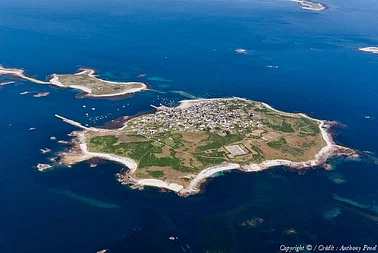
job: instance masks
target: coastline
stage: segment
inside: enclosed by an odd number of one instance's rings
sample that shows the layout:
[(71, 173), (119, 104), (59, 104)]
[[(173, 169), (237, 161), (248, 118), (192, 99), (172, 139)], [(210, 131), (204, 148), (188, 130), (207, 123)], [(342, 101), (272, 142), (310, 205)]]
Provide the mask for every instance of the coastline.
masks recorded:
[[(325, 145), (315, 156), (314, 159), (301, 162), (294, 162), (287, 160), (279, 159), (271, 160), (267, 160), (261, 163), (242, 165), (234, 163), (223, 163), (203, 169), (192, 179), (187, 187), (182, 185), (161, 180), (148, 178), (144, 179), (137, 179), (133, 177), (137, 170), (137, 163), (131, 159), (111, 154), (88, 152), (84, 133), (74, 131), (71, 135), (75, 137), (72, 143), (76, 152), (73, 154), (69, 152), (61, 154), (64, 157), (74, 157), (71, 164), (94, 158), (100, 158), (116, 162), (124, 165), (129, 169), (117, 174), (119, 182), (134, 188), (142, 189), (146, 186), (168, 189), (176, 193), (181, 196), (187, 196), (196, 194), (201, 191), (201, 187), (206, 181), (209, 178), (220, 172), (234, 170), (239, 170), (245, 172), (256, 172), (279, 166), (285, 166), (296, 169), (302, 169), (320, 166), (326, 167), (326, 163), (328, 159), (334, 156), (351, 156), (357, 153), (352, 149), (335, 144), (329, 130), (331, 126), (330, 122), (323, 120), (315, 119), (303, 113), (289, 113), (280, 111), (265, 103), (260, 103), (264, 106), (281, 114), (292, 116), (296, 116), (300, 115), (309, 119), (314, 120), (319, 123), (319, 128), (321, 132)], [(180, 101), (179, 108), (186, 108), (196, 103), (208, 100), (227, 99), (239, 99), (246, 100), (248, 99), (232, 97), (234, 98), (219, 98), (207, 99), (185, 100)], [(110, 130), (84, 127), (79, 123), (73, 121), (57, 115), (55, 115), (59, 118), (72, 125), (91, 131), (112, 131)]]

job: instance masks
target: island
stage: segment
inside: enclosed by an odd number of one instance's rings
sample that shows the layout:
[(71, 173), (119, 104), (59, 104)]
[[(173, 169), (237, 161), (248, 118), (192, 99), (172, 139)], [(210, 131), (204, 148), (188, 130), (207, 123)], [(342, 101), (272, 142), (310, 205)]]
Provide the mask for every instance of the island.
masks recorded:
[(81, 90), (87, 94), (87, 96), (96, 97), (110, 97), (119, 96), (127, 94), (133, 93), (147, 89), (147, 85), (143, 83), (139, 82), (113, 82), (100, 79), (95, 76), (95, 71), (91, 69), (81, 69), (80, 73), (73, 74), (69, 74), (61, 75), (53, 74), (50, 83), (57, 86), (65, 88), (72, 88)]
[(236, 51), (235, 52), (239, 54), (248, 54), (247, 50), (246, 49), (238, 48), (234, 50)]
[(359, 48), (358, 50), (365, 52), (376, 54), (378, 54), (378, 47), (365, 47), (363, 48)]
[(318, 3), (306, 0), (291, 0), (292, 2), (296, 2), (302, 5), (302, 9), (314, 11), (322, 11), (326, 9), (326, 6), (320, 3)]
[(44, 97), (45, 97), (49, 95), (51, 93), (49, 92), (40, 92), (32, 96), (37, 98)]
[(192, 195), (200, 192), (201, 186), (207, 179), (218, 173), (231, 170), (239, 170), (247, 172), (255, 172), (278, 166), (285, 166), (297, 169), (326, 166), (326, 162), (331, 156), (340, 155), (355, 155), (353, 150), (335, 144), (329, 131), (331, 122), (314, 119), (304, 114), (298, 113), (288, 113), (279, 111), (264, 103), (234, 97), (229, 98), (187, 100), (181, 101), (178, 107), (152, 106), (157, 110), (151, 114), (145, 114), (127, 119), (122, 127), (118, 129), (108, 129), (84, 126), (77, 122), (58, 115), (56, 117), (80, 129), (71, 133), (72, 138), (72, 147), (68, 150), (59, 154), (61, 158), (59, 163), (63, 165), (70, 165), (94, 158), (110, 160), (122, 164), (128, 167), (117, 174), (118, 181), (138, 189), (148, 185), (172, 190), (182, 196)]
[(26, 76), (23, 69), (7, 68), (0, 65), (0, 75), (9, 75), (24, 79), (38, 84), (44, 84), (51, 85), (63, 88), (69, 88), (81, 90), (84, 94), (85, 97), (114, 97), (121, 96), (141, 91), (148, 89), (147, 85), (141, 82), (114, 82), (101, 79), (95, 76), (96, 71), (92, 69), (81, 68), (78, 73), (72, 74), (53, 74), (49, 81), (42, 81), (35, 78)]
[(41, 172), (52, 168), (52, 165), (48, 164), (38, 164), (37, 167), (38, 170), (41, 171)]

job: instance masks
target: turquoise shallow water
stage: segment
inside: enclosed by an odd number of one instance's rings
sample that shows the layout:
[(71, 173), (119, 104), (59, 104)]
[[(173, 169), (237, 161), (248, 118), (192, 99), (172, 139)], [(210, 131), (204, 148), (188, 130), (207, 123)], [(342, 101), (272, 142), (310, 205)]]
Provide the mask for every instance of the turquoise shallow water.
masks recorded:
[[(93, 169), (86, 162), (68, 169), (62, 168), (46, 173), (38, 173), (34, 166), (49, 157), (38, 152), (40, 148), (50, 148), (56, 151), (66, 148), (49, 139), (53, 136), (69, 141), (68, 133), (75, 129), (53, 117), (56, 113), (90, 125), (100, 125), (109, 120), (150, 110), (150, 104), (169, 103), (185, 98), (176, 93), (168, 92), (181, 90), (200, 97), (239, 96), (266, 102), (281, 110), (306, 113), (318, 118), (336, 120), (347, 126), (336, 130), (336, 140), (339, 144), (378, 153), (378, 113), (377, 94), (378, 56), (357, 51), (358, 47), (378, 45), (378, 6), (372, 1), (326, 1), (329, 11), (318, 13), (303, 11), (294, 3), (283, 1), (132, 1), (83, 1), (79, 4), (70, 0), (58, 3), (39, 0), (33, 2), (0, 0), (0, 64), (11, 67), (25, 68), (28, 74), (43, 79), (53, 72), (72, 73), (82, 66), (98, 69), (101, 77), (110, 80), (139, 80), (137, 76), (146, 72), (145, 81), (155, 90), (137, 94), (131, 98), (117, 101), (75, 98), (77, 91), (62, 90), (18, 80), (15, 85), (0, 87), (0, 252), (93, 252), (108, 247), (114, 252), (252, 252), (277, 252), (281, 244), (292, 246), (296, 244), (351, 244), (376, 243), (377, 233), (377, 165), (367, 161), (358, 162), (334, 161), (335, 169), (331, 171), (313, 170), (299, 173), (282, 167), (255, 174), (232, 172), (212, 179), (206, 186), (203, 194), (185, 199), (155, 190), (134, 191), (117, 184), (113, 175), (122, 167), (105, 161)], [(50, 91), (50, 95), (42, 98), (18, 94), (24, 91)], [(248, 49), (248, 55), (235, 54), (236, 47)], [(175, 241), (169, 241), (168, 236), (180, 237)], [(0, 82), (8, 79), (0, 76)]]

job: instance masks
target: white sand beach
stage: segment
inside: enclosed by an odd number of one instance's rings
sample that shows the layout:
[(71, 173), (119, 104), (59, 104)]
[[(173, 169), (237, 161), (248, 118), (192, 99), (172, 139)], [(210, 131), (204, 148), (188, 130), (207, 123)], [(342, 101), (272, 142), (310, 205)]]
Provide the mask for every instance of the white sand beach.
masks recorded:
[(175, 192), (178, 193), (184, 188), (183, 186), (175, 183), (168, 183), (164, 181), (156, 179), (141, 179), (136, 181), (141, 186), (147, 186), (161, 188), (167, 189)]

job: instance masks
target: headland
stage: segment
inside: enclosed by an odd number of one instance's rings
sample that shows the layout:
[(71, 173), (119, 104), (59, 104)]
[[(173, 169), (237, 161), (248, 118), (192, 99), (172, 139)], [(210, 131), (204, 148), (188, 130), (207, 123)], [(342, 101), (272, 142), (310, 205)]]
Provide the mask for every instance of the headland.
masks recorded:
[(137, 188), (148, 186), (163, 188), (171, 190), (183, 196), (191, 195), (200, 192), (200, 186), (209, 178), (220, 172), (232, 170), (238, 170), (248, 172), (255, 172), (278, 166), (285, 166), (298, 169), (326, 166), (327, 159), (336, 155), (352, 155), (356, 153), (352, 150), (335, 144), (329, 130), (331, 122), (314, 119), (304, 114), (281, 112), (264, 103), (238, 98), (211, 99), (183, 100), (178, 107), (154, 107), (158, 110), (152, 114), (146, 114), (127, 120), (120, 129), (104, 129), (82, 126), (81, 124), (57, 115), (57, 117), (81, 129), (73, 132), (72, 148), (68, 151), (61, 154), (61, 163), (69, 165), (93, 158), (99, 158), (114, 161), (124, 165), (128, 168), (118, 173), (118, 180), (122, 183)]
[(147, 85), (141, 82), (114, 82), (101, 79), (95, 76), (96, 70), (83, 68), (77, 73), (73, 74), (52, 74), (50, 81), (42, 81), (32, 77), (26, 76), (24, 69), (5, 68), (0, 65), (0, 75), (9, 75), (13, 76), (30, 81), (34, 83), (41, 84), (51, 85), (63, 88), (69, 88), (81, 90), (85, 95), (87, 97), (96, 97), (100, 98), (113, 97), (121, 96), (145, 90), (148, 89)]

